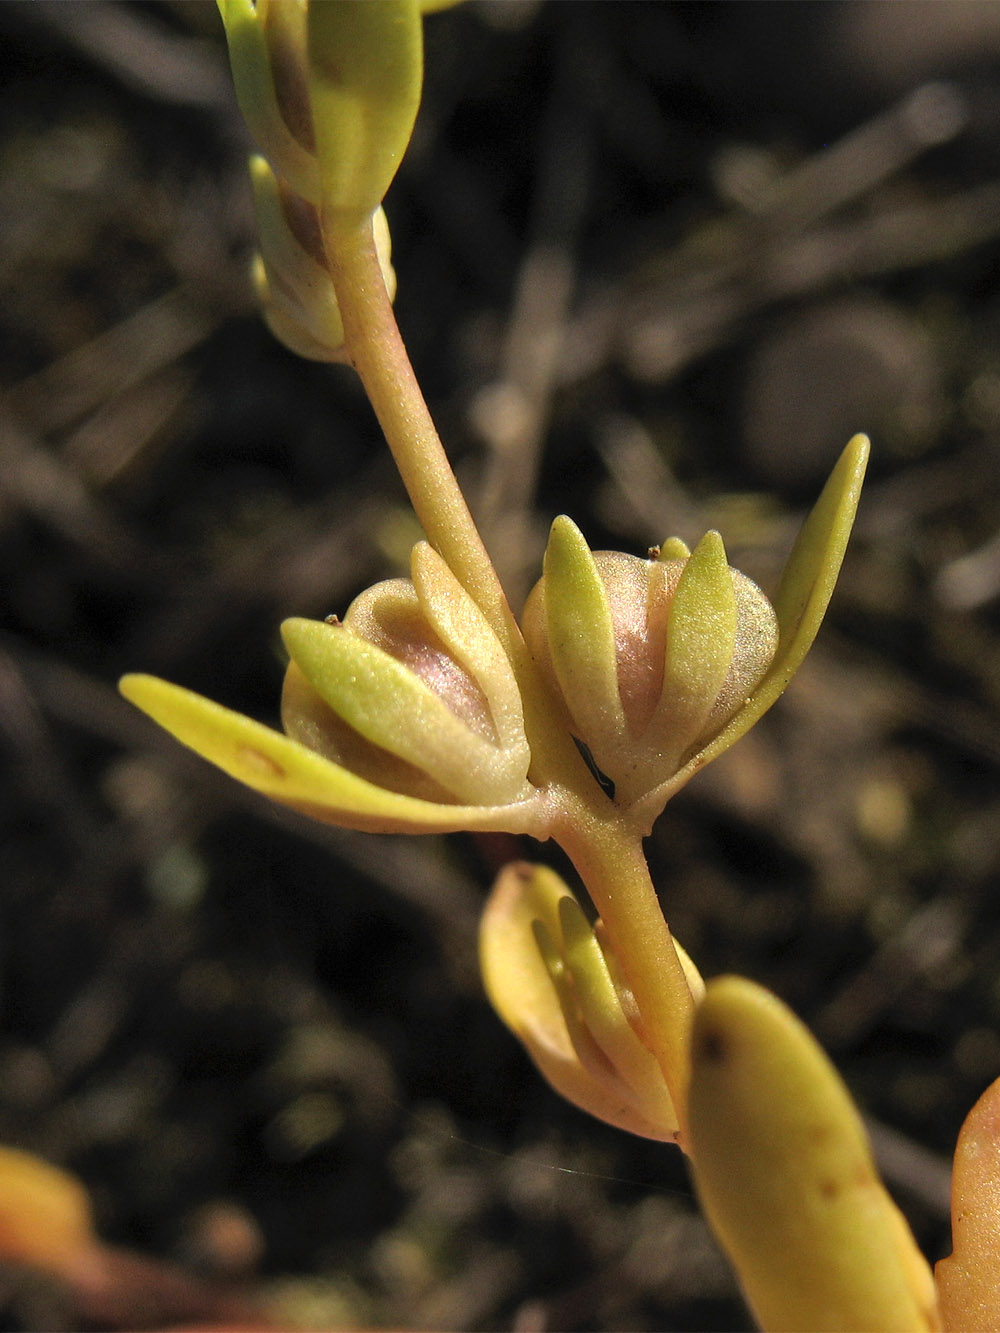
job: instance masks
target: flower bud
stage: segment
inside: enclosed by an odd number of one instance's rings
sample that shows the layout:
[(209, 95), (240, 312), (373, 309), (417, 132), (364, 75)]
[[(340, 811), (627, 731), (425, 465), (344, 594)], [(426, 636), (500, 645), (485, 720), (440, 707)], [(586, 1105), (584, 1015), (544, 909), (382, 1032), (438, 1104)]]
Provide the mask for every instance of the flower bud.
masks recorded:
[[(271, 331), (292, 351), (311, 360), (345, 361), (344, 330), (321, 233), (319, 213), (314, 206), (276, 177), (267, 161), (259, 155), (252, 158), (250, 164), (261, 249), (254, 262), (253, 277), (263, 312)], [(389, 299), (395, 295), (395, 274), (390, 262), (391, 244), (385, 211), (379, 206), (373, 220), (375, 242)]]
[(412, 581), (397, 579), (374, 585), (353, 602), (341, 624), (291, 619), (282, 630), (292, 660), (286, 678), (282, 705), (283, 724), (288, 735), (381, 788), (435, 802), (501, 806), (532, 794), (527, 779), (530, 756), (517, 684), (504, 650), (480, 611), (438, 554), (424, 542), (413, 549)]
[[(502, 1021), (521, 1039), (543, 1076), (561, 1095), (598, 1118), (633, 1133), (670, 1142), (676, 1141), (680, 1123), (661, 1067), (645, 1040), (637, 1004), (600, 920), (591, 926), (573, 894), (553, 870), (521, 862), (507, 867), (498, 878), (487, 904), (480, 927), (480, 959), (485, 988)], [(705, 987), (693, 962), (674, 942), (693, 996), (699, 1000)]]
[(523, 622), (525, 635), (534, 657), (568, 710), (574, 731), (622, 805), (629, 805), (682, 769), (744, 706), (771, 663), (779, 641), (776, 618), (768, 599), (748, 578), (728, 566), (721, 537), (709, 532), (691, 555), (680, 542), (669, 543), (660, 558), (644, 560), (619, 552), (591, 553), (580, 531), (564, 516), (553, 523), (542, 579), (528, 599)]
[(520, 690), (505, 651), (480, 610), (441, 557), (423, 542), (412, 552), (412, 581), (397, 579), (379, 584), (356, 598), (342, 623), (290, 620), (281, 628), (291, 657), (282, 702), (284, 734), (190, 691), (148, 675), (128, 675), (120, 683), (121, 692), (180, 741), (250, 787), (309, 816), (346, 827), (379, 832), (439, 832), (480, 829), (549, 836), (551, 816), (543, 790), (527, 780), (531, 755), (525, 732)]

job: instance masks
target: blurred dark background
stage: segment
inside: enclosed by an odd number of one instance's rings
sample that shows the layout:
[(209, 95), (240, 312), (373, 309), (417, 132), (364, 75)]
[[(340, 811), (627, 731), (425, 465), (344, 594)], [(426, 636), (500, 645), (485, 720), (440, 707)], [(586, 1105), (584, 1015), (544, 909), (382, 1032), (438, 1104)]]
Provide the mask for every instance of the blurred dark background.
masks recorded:
[[(400, 571), (416, 530), (366, 402), (348, 370), (301, 363), (272, 340), (255, 312), (247, 272), (254, 239), (245, 152), (214, 4), (15, 1), (0, 6), (0, 570), (0, 810), (0, 1138), (74, 1170), (89, 1187), (105, 1238), (219, 1282), (238, 1279), (288, 1321), (319, 1328), (726, 1329), (750, 1327), (728, 1272), (696, 1210), (680, 1155), (593, 1122), (552, 1095), (483, 1001), (474, 960), (477, 913), (493, 874), (510, 857), (552, 855), (510, 839), (389, 839), (324, 829), (265, 805), (162, 737), (115, 694), (123, 670), (150, 670), (274, 722), (282, 668), (276, 627), (283, 617), (342, 611), (365, 585)], [(865, 429), (875, 444), (870, 482), (830, 618), (797, 682), (765, 722), (672, 802), (648, 846), (668, 919), (707, 976), (736, 969), (777, 990), (822, 1038), (869, 1118), (884, 1172), (932, 1259), (948, 1251), (947, 1165), (963, 1115), (1000, 1069), (1000, 11), (994, 0), (940, 4), (582, 3), (485, 0), (427, 19), (427, 94), (410, 153), (387, 201), (400, 283), (397, 310), (417, 371), (513, 597), (531, 585), (552, 516), (571, 512), (594, 546), (631, 550), (719, 526), (735, 563), (772, 590), (798, 523), (849, 435)], [(96, 1319), (72, 1294), (11, 1268), (0, 1272), (0, 1329), (83, 1328)]]

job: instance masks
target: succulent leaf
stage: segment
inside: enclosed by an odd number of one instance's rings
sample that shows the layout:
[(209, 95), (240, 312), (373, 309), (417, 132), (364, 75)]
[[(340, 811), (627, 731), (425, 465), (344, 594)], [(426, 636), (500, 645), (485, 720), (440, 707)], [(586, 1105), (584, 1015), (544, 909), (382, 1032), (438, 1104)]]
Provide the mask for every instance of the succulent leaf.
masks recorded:
[(521, 796), (527, 765), (526, 756), (520, 774), (509, 753), (471, 730), (416, 673), (378, 646), (353, 633), (348, 627), (303, 619), (291, 619), (281, 627), (288, 652), (323, 700), (350, 726), (369, 741), (430, 774), (444, 788), (468, 804), (498, 804)]
[[(268, 162), (258, 154), (249, 160), (261, 249), (254, 268), (255, 283), (265, 318), (276, 337), (297, 354), (313, 360), (342, 361), (346, 359), (344, 331), (333, 282), (327, 266), (317, 210), (275, 176)], [(377, 251), (390, 300), (395, 295), (395, 274), (390, 262), (391, 242), (384, 210), (379, 206), (372, 220)]]
[(933, 1281), (907, 1225), (879, 1180), (862, 1122), (840, 1078), (809, 1032), (774, 995), (740, 977), (724, 977), (711, 982), (695, 1018), (689, 1110), (692, 1158), (697, 1189), (708, 1220), (727, 1251), (758, 1320), (769, 1333), (928, 1333), (939, 1328)]
[(427, 622), (455, 662), (465, 669), (481, 689), (487, 701), (498, 744), (508, 752), (512, 762), (526, 774), (530, 760), (530, 752), (524, 730), (524, 720), (520, 691), (504, 649), (479, 607), (462, 586), (441, 556), (425, 541), (414, 546), (411, 561), (411, 576), (421, 610)]
[(653, 548), (651, 555), (659, 561), (664, 562), (675, 559), (687, 559), (691, 554), (691, 550), (684, 541), (677, 537), (669, 537), (657, 548)]
[(722, 539), (717, 532), (708, 532), (685, 562), (671, 601), (667, 629), (666, 658), (659, 711), (669, 732), (660, 743), (669, 746), (677, 757), (695, 740), (711, 712), (732, 665), (738, 625), (736, 594)]
[(607, 593), (588, 544), (576, 524), (564, 515), (553, 521), (544, 561), (543, 615), (548, 649), (563, 694), (581, 737), (595, 751), (626, 737), (627, 731), (618, 685), (615, 634)]
[(307, 14), (309, 79), (323, 209), (333, 224), (352, 227), (370, 215), (380, 203), (395, 174), (412, 133), (421, 94), (423, 63), (421, 12), (414, 0), (340, 0), (309, 5)]
[(649, 826), (662, 809), (666, 800), (689, 780), (692, 775), (739, 740), (779, 698), (804, 659), (818, 631), (834, 589), (854, 521), (870, 448), (868, 438), (858, 434), (847, 445), (798, 537), (786, 566), (774, 605), (778, 629), (777, 651), (769, 647), (770, 630), (756, 613), (749, 618), (747, 642), (737, 648), (737, 658), (743, 653), (751, 661), (774, 651), (769, 665), (746, 692), (746, 703), (726, 720), (716, 734), (688, 758), (683, 767), (647, 794), (635, 807), (638, 822)]
[(604, 1055), (635, 1094), (644, 1114), (655, 1124), (676, 1126), (677, 1117), (661, 1071), (653, 1054), (642, 1042), (630, 1023), (600, 943), (575, 898), (566, 895), (558, 903), (563, 950), (582, 1020)]
[(855, 518), (870, 449), (868, 437), (858, 434), (848, 443), (800, 533), (785, 568), (774, 605), (779, 627), (779, 647), (770, 668), (748, 702), (698, 758), (701, 765), (732, 745), (772, 706), (784, 691), (812, 645), (833, 594)]
[[(272, 0), (217, 0), (224, 24), (237, 99), (242, 113), (257, 144), (279, 174), (304, 198), (317, 205), (320, 201), (320, 175), (315, 155), (292, 133), (278, 100), (272, 61), (284, 68), (296, 64), (305, 68), (305, 7), (301, 0), (275, 5)], [(285, 11), (284, 18), (279, 15), (280, 47), (272, 47), (267, 29), (268, 14), (273, 8)], [(292, 118), (297, 125), (301, 124), (302, 114), (300, 109)], [(293, 23), (298, 25), (297, 33), (292, 30)]]
[(378, 832), (442, 832), (483, 829), (530, 833), (543, 838), (547, 836), (545, 813), (536, 798), (500, 806), (435, 803), (385, 789), (353, 773), (285, 735), (188, 690), (150, 676), (137, 674), (124, 677), (119, 687), (122, 694), (185, 745), (252, 789), (317, 819), (345, 827)]

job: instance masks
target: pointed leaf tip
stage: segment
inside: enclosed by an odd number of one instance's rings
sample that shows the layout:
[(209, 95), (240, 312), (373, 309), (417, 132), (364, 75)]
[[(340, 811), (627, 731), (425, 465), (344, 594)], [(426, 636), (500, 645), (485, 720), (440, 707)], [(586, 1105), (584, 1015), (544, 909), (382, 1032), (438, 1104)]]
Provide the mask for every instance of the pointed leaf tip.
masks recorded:
[(819, 628), (836, 584), (856, 514), (870, 450), (868, 437), (858, 434), (848, 443), (800, 532), (786, 566), (774, 604), (781, 634), (778, 657), (771, 674), (779, 673), (787, 681), (801, 663)]
[(506, 805), (456, 805), (432, 802), (379, 787), (281, 733), (195, 693), (151, 676), (135, 673), (120, 680), (120, 692), (180, 742), (250, 788), (321, 821), (346, 827), (379, 832), (444, 832), (479, 829), (527, 832), (546, 838), (544, 814), (535, 801), (528, 799)]
[(870, 450), (868, 437), (859, 433), (849, 441), (799, 534), (785, 568), (773, 605), (778, 619), (779, 639), (777, 651), (768, 670), (744, 707), (692, 762), (700, 767), (736, 743), (779, 698), (802, 663), (817, 634), (834, 591), (856, 515)]

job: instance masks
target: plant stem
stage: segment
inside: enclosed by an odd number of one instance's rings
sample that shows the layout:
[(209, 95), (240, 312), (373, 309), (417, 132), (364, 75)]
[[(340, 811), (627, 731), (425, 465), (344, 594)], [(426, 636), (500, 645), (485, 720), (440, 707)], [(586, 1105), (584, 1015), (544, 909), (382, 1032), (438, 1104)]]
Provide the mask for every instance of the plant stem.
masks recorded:
[(437, 433), (402, 342), (379, 265), (371, 224), (344, 231), (324, 220), (324, 238), (349, 354), (372, 404), (425, 534), (481, 609), (507, 651), (521, 686), (533, 757), (532, 780), (549, 786), (558, 810), (550, 832), (571, 857), (606, 926), (634, 994), (648, 1045), (661, 1065), (681, 1126), (678, 1142), (685, 1144), (690, 1065), (689, 1040), (694, 1001), (652, 885), (638, 833), (598, 790), (566, 731), (554, 713)]
[(341, 314), (348, 352), (371, 401), (415, 511), (427, 537), (486, 616), (505, 649), (521, 689), (533, 759), (531, 779), (540, 785), (554, 783), (578, 790), (593, 782), (568, 733), (558, 723), (505, 595), (504, 590), (459, 487), (413, 371), (385, 286), (370, 224), (363, 228), (346, 232), (324, 224), (324, 240)]
[(387, 295), (369, 220), (361, 229), (346, 231), (324, 224), (326, 251), (339, 304), (348, 352), (373, 406), (417, 516), (428, 539), (479, 606), (506, 647), (520, 635), (499, 580), (450, 465), (411, 366)]
[(668, 926), (661, 911), (638, 834), (614, 815), (599, 820), (590, 812), (577, 811), (553, 833), (555, 838), (570, 856), (603, 921), (633, 993), (642, 1022), (643, 1038), (661, 1066), (680, 1124), (678, 1144), (687, 1151), (687, 1109), (690, 1074), (690, 1036), (695, 1004)]

